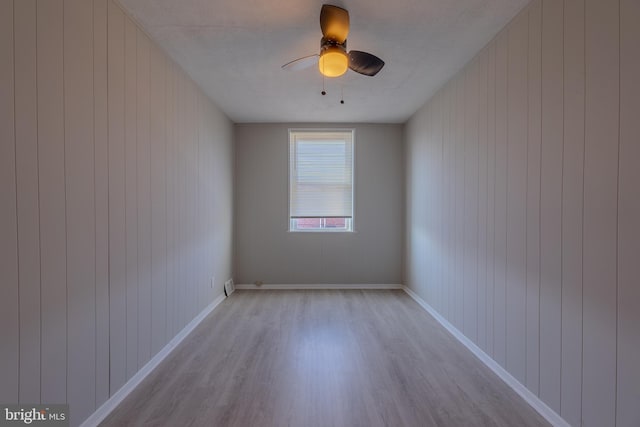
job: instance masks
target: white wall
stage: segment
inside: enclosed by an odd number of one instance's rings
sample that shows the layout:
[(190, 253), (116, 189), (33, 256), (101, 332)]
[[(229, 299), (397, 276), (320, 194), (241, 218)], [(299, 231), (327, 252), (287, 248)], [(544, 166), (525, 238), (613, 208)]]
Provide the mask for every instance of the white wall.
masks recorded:
[[(231, 123), (113, 2), (106, 0), (4, 0), (0, 2), (0, 343), (0, 402), (70, 403), (71, 425), (78, 425), (135, 373), (212, 300), (222, 292), (222, 282), (232, 274), (232, 229), (233, 129)], [(217, 282), (212, 290), (208, 278), (215, 274)]]
[[(248, 284), (258, 281), (279, 284), (401, 284), (403, 212), (402, 125), (328, 124), (243, 124), (235, 126), (236, 162), (236, 267), (235, 272), (237, 283)], [(355, 233), (288, 233), (288, 128), (316, 128), (320, 127), (355, 128)]]
[(640, 171), (640, 54), (640, 2), (633, 0), (535, 0), (408, 122), (406, 130), (407, 194), (406, 251), (406, 283), (477, 345), (572, 425), (599, 426), (640, 426), (640, 335), (637, 330), (640, 323)]

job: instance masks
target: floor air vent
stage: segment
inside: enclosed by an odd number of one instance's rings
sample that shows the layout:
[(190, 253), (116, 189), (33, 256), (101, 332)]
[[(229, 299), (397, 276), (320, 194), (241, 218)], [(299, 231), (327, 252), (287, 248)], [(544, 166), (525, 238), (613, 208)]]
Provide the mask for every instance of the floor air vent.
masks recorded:
[(224, 288), (225, 296), (227, 296), (227, 297), (232, 293), (234, 292), (235, 288), (234, 284), (233, 279), (228, 279), (224, 284)]

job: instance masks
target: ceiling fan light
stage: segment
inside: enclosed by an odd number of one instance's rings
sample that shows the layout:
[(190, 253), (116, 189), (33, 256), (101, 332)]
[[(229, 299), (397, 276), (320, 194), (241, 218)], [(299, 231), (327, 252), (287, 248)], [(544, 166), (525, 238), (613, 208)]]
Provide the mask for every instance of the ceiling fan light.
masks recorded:
[(327, 77), (338, 77), (344, 74), (348, 69), (348, 64), (349, 62), (348, 57), (344, 50), (337, 46), (331, 46), (324, 49), (321, 54), (318, 63), (319, 71)]

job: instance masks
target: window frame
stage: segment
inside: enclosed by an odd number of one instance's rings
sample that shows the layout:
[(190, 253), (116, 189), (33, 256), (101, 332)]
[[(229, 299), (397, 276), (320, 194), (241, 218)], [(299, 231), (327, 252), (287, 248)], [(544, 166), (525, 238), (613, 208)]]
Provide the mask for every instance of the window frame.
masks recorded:
[[(287, 184), (287, 217), (288, 221), (287, 232), (292, 233), (310, 233), (333, 234), (355, 233), (355, 223), (356, 209), (355, 198), (356, 176), (355, 166), (356, 148), (356, 128), (289, 128), (287, 134)], [(316, 132), (320, 133), (329, 132), (350, 132), (351, 136), (352, 154), (351, 159), (352, 187), (351, 185), (352, 213), (351, 218), (344, 217), (350, 224), (350, 228), (346, 229), (325, 228), (311, 229), (299, 229), (293, 227), (294, 220), (291, 216), (291, 152), (292, 134), (297, 132)], [(326, 219), (329, 217), (316, 217), (322, 219)]]

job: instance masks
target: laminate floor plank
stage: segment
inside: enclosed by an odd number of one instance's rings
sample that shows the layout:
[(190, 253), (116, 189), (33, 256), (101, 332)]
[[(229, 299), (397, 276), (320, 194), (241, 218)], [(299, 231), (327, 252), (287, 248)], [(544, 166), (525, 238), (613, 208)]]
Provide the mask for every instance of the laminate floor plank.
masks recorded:
[(237, 291), (217, 307), (147, 379), (115, 409), (100, 426), (222, 426), (227, 427), (314, 426), (547, 426), (546, 421), (401, 290), (279, 290), (275, 291)]

